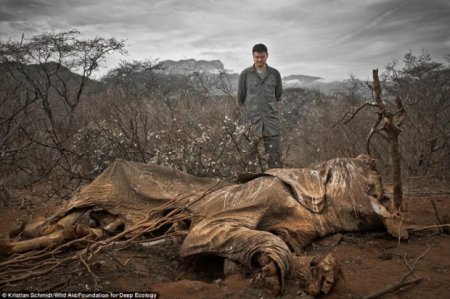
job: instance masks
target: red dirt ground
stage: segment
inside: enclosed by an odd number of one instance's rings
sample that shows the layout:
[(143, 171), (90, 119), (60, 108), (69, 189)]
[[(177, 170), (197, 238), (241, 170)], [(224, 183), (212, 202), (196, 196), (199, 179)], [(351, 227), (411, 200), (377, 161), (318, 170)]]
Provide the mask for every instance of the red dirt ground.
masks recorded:
[[(450, 235), (435, 228), (411, 232), (409, 240), (400, 242), (383, 232), (345, 233), (330, 236), (316, 242), (306, 249), (305, 253), (309, 255), (333, 253), (340, 265), (343, 275), (329, 295), (322, 295), (318, 298), (360, 298), (384, 289), (399, 282), (409, 271), (405, 261), (414, 267), (414, 273), (407, 279), (422, 278), (420, 282), (390, 293), (381, 298), (408, 298), (415, 299), (450, 298)], [(251, 278), (238, 275), (223, 277), (221, 260), (217, 258), (206, 258), (202, 260), (182, 260), (178, 255), (181, 239), (172, 238), (152, 246), (144, 246), (137, 244), (100, 253), (91, 269), (97, 278), (97, 291), (158, 291), (161, 298), (273, 298), (270, 292), (252, 287)], [(405, 189), (404, 201), (407, 211), (404, 224), (415, 224), (421, 227), (437, 225), (433, 201), (441, 218), (450, 217), (450, 185), (445, 178), (442, 182), (425, 183), (420, 181), (409, 182)], [(80, 263), (73, 263), (69, 266), (62, 266), (49, 273), (14, 284), (0, 286), (2, 291), (93, 291), (95, 287), (93, 278)], [(61, 203), (57, 200), (38, 200), (24, 191), (18, 195), (20, 204), (0, 209), (0, 238), (8, 238), (8, 233), (16, 224), (16, 220), (50, 215), (52, 210)], [(285, 293), (278, 298), (311, 298), (293, 281), (287, 281)], [(7, 258), (1, 257), (0, 263)]]

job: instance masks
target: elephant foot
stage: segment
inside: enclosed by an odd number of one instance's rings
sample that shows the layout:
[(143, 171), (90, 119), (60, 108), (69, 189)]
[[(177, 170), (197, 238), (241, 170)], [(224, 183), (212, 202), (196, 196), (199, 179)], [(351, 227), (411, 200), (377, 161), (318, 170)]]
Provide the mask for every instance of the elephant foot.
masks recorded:
[(270, 290), (274, 296), (280, 295), (282, 291), (280, 280), (280, 272), (276, 263), (270, 258), (266, 254), (261, 253), (256, 257), (256, 261), (260, 267), (260, 270), (256, 274), (253, 280), (253, 285), (258, 288), (262, 288)]
[(336, 260), (332, 254), (329, 254), (322, 259), (318, 257), (304, 256), (293, 256), (293, 270), (291, 275), (300, 283), (310, 295), (315, 296), (319, 295), (321, 293), (328, 294), (332, 289), (341, 274), (340, 268)]

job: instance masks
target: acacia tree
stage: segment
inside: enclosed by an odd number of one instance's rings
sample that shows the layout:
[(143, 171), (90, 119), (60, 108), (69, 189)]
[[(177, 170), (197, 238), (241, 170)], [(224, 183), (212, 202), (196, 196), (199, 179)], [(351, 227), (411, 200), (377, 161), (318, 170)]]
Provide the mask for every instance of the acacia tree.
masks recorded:
[[(108, 39), (101, 37), (90, 39), (81, 39), (78, 30), (56, 33), (45, 33), (26, 39), (23, 35), (21, 40), (0, 41), (0, 59), (2, 75), (8, 81), (3, 81), (0, 120), (2, 127), (0, 146), (2, 165), (11, 165), (12, 169), (28, 169), (28, 174), (35, 179), (39, 179), (48, 174), (56, 165), (66, 172), (73, 172), (71, 160), (76, 158), (76, 154), (69, 149), (70, 140), (76, 130), (76, 111), (85, 96), (87, 86), (91, 83), (90, 78), (107, 56), (114, 52), (124, 52), (124, 42), (112, 38)], [(23, 160), (16, 160), (16, 155), (24, 150), (28, 150)], [(5, 177), (11, 173), (2, 173)], [(21, 147), (16, 146), (21, 143)]]

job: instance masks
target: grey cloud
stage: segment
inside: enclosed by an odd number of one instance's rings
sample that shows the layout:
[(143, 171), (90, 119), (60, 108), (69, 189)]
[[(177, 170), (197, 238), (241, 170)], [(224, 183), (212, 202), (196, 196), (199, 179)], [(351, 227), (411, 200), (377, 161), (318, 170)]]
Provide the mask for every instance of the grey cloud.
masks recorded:
[(6, 9), (7, 10), (11, 10), (15, 12), (28, 11), (32, 11), (41, 12), (43, 7), (48, 6), (49, 2), (53, 2), (51, 1), (37, 0), (0, 0), (0, 4), (2, 8), (2, 10)]
[[(368, 8), (368, 10), (379, 11), (377, 15), (360, 29), (348, 35), (341, 38), (340, 42), (366, 39), (369, 43), (371, 39), (397, 39), (399, 36), (408, 37), (413, 41), (419, 39), (431, 40), (446, 36), (450, 36), (446, 32), (450, 23), (450, 5), (441, 1), (429, 1), (411, 0), (409, 1), (404, 1), (399, 5), (392, 6), (389, 2), (383, 2)], [(389, 4), (390, 7), (386, 9)]]
[(382, 66), (395, 57), (400, 57), (410, 49), (430, 48), (433, 55), (444, 56), (449, 47), (450, 3), (446, 0), (377, 0), (365, 1), (343, 0), (286, 0), (275, 2), (271, 0), (226, 1), (212, 0), (137, 0), (133, 1), (117, 0), (74, 0), (70, 1), (50, 0), (0, 0), (0, 35), (20, 37), (21, 33), (36, 34), (43, 31), (77, 29), (87, 36), (97, 35), (112, 36), (127, 40), (130, 59), (158, 58), (167, 59), (193, 58), (200, 59), (222, 59), (226, 68), (239, 71), (251, 63), (250, 49), (254, 43), (263, 42), (269, 46), (269, 61), (285, 74), (306, 72), (321, 77), (346, 77), (349, 73), (360, 72), (377, 64)]
[(15, 19), (15, 15), (11, 12), (10, 11), (0, 10), (0, 22), (4, 22), (13, 21)]

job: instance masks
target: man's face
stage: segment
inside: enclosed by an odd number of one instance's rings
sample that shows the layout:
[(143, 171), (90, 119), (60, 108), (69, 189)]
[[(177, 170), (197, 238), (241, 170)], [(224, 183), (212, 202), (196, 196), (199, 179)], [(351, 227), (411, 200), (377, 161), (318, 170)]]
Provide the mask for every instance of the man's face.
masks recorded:
[(268, 57), (268, 53), (264, 52), (253, 52), (253, 59), (254, 63), (257, 68), (263, 68), (266, 66), (266, 62)]

